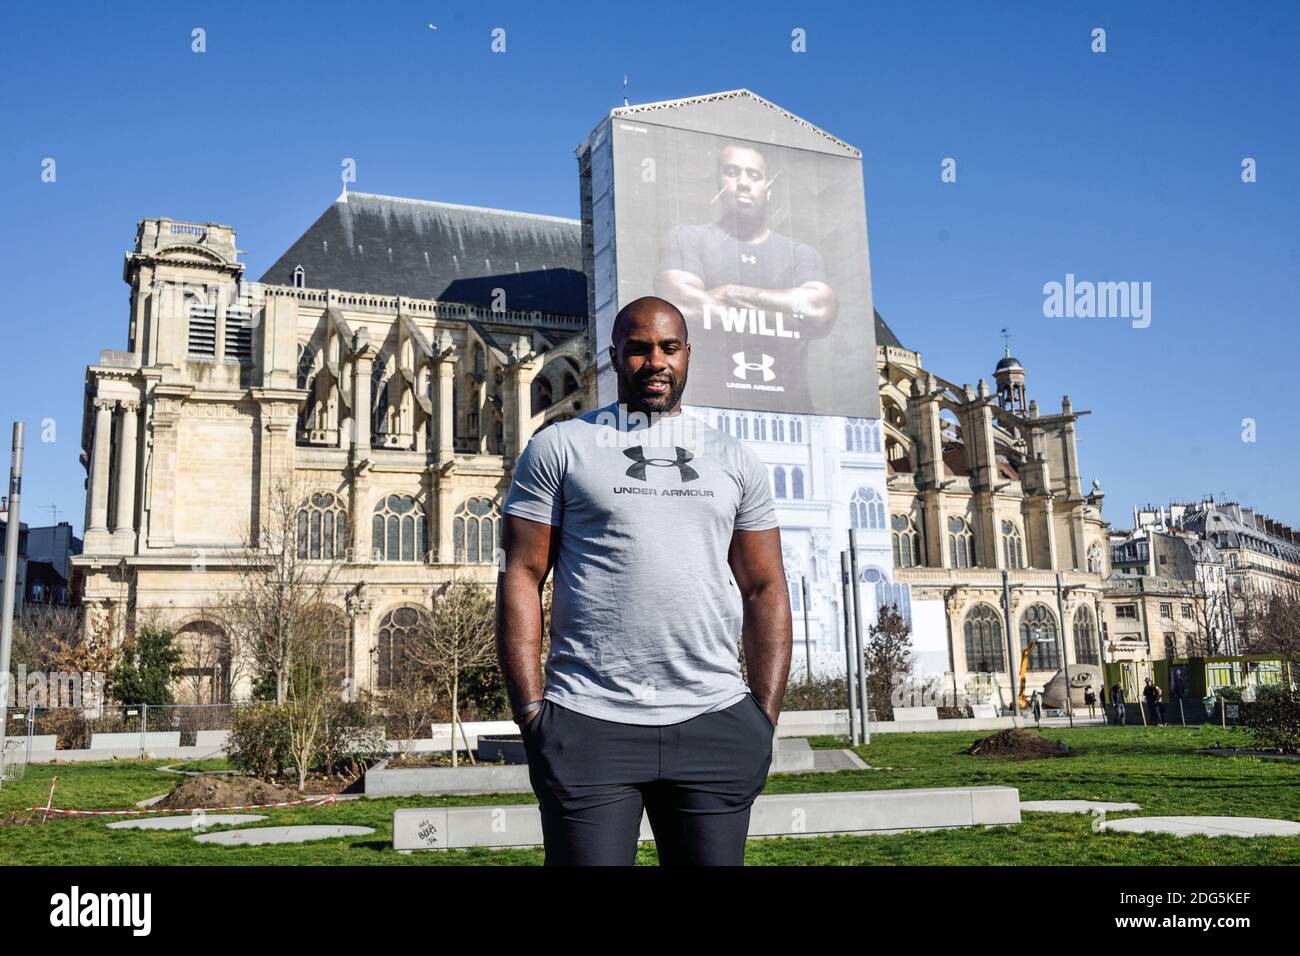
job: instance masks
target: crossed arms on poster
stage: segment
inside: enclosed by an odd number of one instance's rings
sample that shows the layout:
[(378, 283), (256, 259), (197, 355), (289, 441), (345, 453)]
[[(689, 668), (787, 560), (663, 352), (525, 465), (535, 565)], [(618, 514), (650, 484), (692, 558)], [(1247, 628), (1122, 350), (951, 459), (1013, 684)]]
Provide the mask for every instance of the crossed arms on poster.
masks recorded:
[(813, 280), (788, 289), (767, 289), (730, 283), (707, 289), (703, 280), (693, 273), (677, 269), (669, 269), (658, 273), (655, 293), (679, 306), (689, 323), (698, 325), (702, 320), (705, 306), (724, 311), (728, 308), (761, 310), (793, 317), (802, 339), (822, 338), (832, 330), (838, 311), (838, 302), (834, 290), (824, 282)]

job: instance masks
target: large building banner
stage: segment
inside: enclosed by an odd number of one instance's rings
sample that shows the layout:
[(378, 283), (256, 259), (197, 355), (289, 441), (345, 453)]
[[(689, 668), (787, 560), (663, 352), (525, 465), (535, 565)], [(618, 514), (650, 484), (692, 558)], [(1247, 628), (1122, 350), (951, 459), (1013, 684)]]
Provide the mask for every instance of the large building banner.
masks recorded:
[(883, 448), (861, 159), (858, 150), (746, 90), (662, 103), (618, 108), (599, 124), (578, 151), (590, 322), (601, 404), (617, 400), (617, 387), (607, 353), (614, 316), (624, 304), (651, 293), (674, 302), (687, 317), (692, 353), (684, 400), (687, 411), (748, 444), (769, 469), (781, 532), (782, 555), (794, 613), (794, 673), (835, 674), (844, 671), (844, 612), (839, 561), (851, 528), (857, 529), (864, 632), (885, 602), (911, 616), (908, 589), (892, 583)]
[[(593, 165), (611, 164), (596, 175), (612, 188), (614, 243), (606, 276), (617, 280), (617, 305), (651, 293), (674, 302), (687, 317), (692, 354), (687, 400), (690, 404), (758, 411), (879, 418), (873, 317), (861, 162), (857, 151), (776, 108), (755, 107), (755, 98), (708, 102), (707, 121), (698, 107), (614, 111), (602, 156), (592, 156)], [(597, 310), (597, 356), (599, 361), (617, 308)]]

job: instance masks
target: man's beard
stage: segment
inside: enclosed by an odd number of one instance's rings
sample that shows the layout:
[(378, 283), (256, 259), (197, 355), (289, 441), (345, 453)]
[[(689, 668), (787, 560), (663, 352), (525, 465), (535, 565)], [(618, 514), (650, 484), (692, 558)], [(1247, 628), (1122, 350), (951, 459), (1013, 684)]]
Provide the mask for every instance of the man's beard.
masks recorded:
[[(680, 378), (670, 373), (633, 377), (629, 376), (621, 369), (617, 369), (619, 400), (631, 410), (657, 414), (669, 412), (677, 406), (685, 390), (688, 373), (684, 370)], [(662, 376), (668, 380), (669, 386), (668, 391), (661, 395), (644, 394), (640, 388), (641, 381)]]
[(724, 215), (722, 224), (725, 230), (737, 238), (746, 239), (756, 234), (762, 230), (765, 220), (765, 207), (758, 205), (747, 207), (734, 205), (734, 200), (731, 206)]

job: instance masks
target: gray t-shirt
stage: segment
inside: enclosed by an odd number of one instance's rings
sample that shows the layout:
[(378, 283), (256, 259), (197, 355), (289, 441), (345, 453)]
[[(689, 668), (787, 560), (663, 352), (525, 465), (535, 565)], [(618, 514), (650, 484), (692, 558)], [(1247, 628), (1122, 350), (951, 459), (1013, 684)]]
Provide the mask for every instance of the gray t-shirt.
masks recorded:
[(613, 403), (576, 419), (551, 425), (531, 438), (518, 461), (504, 510), (508, 514), (560, 527), (544, 697), (591, 717), (654, 727), (671, 724), (735, 704), (747, 693), (738, 665), (743, 603), (727, 561), (734, 530), (763, 530), (778, 527), (766, 469), (751, 449), (693, 416), (682, 414), (649, 421)]

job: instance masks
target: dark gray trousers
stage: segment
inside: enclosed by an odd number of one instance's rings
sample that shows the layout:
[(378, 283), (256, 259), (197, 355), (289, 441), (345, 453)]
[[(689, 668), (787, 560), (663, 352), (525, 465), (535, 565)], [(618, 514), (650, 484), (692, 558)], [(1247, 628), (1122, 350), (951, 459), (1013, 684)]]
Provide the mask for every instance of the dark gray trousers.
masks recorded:
[(774, 728), (751, 693), (733, 706), (668, 726), (656, 727), (614, 722), (586, 716), (547, 699), (522, 732), (532, 784), (540, 805), (547, 865), (633, 865), (643, 808), (652, 827), (661, 865), (742, 865), (752, 803), (765, 786), (772, 755)]

